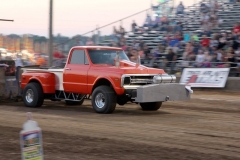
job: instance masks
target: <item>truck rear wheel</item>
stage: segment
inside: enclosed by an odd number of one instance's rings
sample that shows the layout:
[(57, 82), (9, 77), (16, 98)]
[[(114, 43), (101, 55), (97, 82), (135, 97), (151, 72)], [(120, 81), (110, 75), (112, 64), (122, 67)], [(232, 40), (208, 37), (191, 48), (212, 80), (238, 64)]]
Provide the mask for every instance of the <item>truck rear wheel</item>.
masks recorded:
[(149, 111), (155, 111), (159, 109), (161, 107), (162, 103), (163, 102), (148, 102), (146, 103), (140, 103), (140, 105), (142, 109), (142, 110)]
[(25, 104), (25, 106), (34, 108), (37, 107), (41, 107), (44, 101), (44, 96), (42, 88), (40, 84), (35, 82), (30, 82), (32, 83), (27, 84), (24, 89), (23, 92), (23, 100)]
[(98, 113), (102, 113), (107, 114), (111, 113), (115, 110), (116, 104), (116, 95), (113, 89), (108, 86), (100, 86), (96, 88), (95, 88), (92, 94), (92, 100), (91, 98), (93, 109)]

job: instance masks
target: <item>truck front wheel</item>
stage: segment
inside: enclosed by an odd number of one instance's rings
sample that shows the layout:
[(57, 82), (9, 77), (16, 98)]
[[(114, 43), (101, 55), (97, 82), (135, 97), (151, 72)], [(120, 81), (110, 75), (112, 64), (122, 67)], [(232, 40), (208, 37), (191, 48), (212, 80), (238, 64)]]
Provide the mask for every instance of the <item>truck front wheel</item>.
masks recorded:
[(142, 109), (142, 110), (149, 111), (155, 111), (159, 109), (161, 107), (162, 103), (163, 102), (148, 102), (146, 103), (140, 103), (140, 105)]
[(115, 110), (116, 104), (116, 95), (113, 89), (108, 86), (100, 86), (96, 88), (95, 88), (92, 94), (92, 100), (91, 98), (93, 109), (98, 113), (102, 113), (107, 114), (111, 113)]
[(42, 88), (40, 84), (35, 82), (30, 82), (32, 83), (27, 84), (24, 89), (23, 92), (23, 100), (25, 104), (25, 106), (34, 108), (35, 107), (41, 107), (44, 101), (44, 96)]

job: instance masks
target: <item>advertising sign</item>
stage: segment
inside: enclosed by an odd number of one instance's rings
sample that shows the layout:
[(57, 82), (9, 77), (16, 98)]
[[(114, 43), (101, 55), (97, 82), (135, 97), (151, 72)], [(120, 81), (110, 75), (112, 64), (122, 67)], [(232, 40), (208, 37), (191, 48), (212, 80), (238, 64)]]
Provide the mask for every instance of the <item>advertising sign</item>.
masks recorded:
[(187, 84), (191, 86), (192, 87), (198, 87), (221, 88), (225, 87), (225, 86), (228, 76), (230, 69), (228, 68), (185, 68), (183, 71), (182, 76), (181, 74), (180, 84)]

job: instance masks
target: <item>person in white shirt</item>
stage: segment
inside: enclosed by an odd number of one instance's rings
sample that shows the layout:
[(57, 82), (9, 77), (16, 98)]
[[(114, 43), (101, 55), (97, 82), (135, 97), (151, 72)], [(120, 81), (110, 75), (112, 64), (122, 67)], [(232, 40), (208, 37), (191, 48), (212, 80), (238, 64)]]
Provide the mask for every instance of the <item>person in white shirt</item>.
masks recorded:
[(222, 61), (222, 50), (218, 50), (217, 55), (217, 61), (220, 62)]
[(197, 67), (201, 67), (205, 59), (205, 55), (204, 55), (202, 50), (200, 50), (199, 49), (198, 54), (196, 57), (195, 62), (196, 62), (194, 66)]
[(16, 68), (19, 67), (23, 66), (22, 60), (20, 55), (18, 53), (15, 61), (15, 64)]
[(139, 47), (139, 43), (134, 40), (132, 44), (132, 46), (135, 50), (136, 49)]
[(213, 47), (218, 47), (219, 42), (214, 36), (210, 41), (210, 45), (211, 49)]

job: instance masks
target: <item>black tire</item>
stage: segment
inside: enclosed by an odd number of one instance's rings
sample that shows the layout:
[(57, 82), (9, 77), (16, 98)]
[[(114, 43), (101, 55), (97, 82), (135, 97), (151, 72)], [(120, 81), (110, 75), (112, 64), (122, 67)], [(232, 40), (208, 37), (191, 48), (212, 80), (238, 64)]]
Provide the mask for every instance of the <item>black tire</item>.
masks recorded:
[(140, 105), (142, 109), (142, 110), (147, 111), (155, 111), (159, 109), (161, 107), (162, 103), (163, 102), (148, 102), (146, 103), (140, 103)]
[[(41, 107), (44, 101), (44, 97), (43, 90), (40, 84), (35, 82), (30, 82), (32, 83), (27, 84), (24, 89), (23, 92), (23, 99), (25, 106), (34, 108), (39, 107)], [(32, 101), (27, 97), (29, 96), (27, 96), (30, 92), (34, 94), (33, 95)]]
[[(100, 86), (96, 88), (95, 88), (92, 94), (92, 100), (91, 98), (93, 109), (96, 111), (94, 112), (106, 114), (112, 113), (115, 109), (116, 105), (116, 95), (113, 89), (108, 86)], [(99, 96), (100, 98), (102, 94), (103, 98), (102, 99), (104, 102), (102, 107), (98, 107), (101, 105), (96, 104), (96, 101)], [(101, 102), (101, 100), (98, 101)]]
[(84, 99), (80, 100), (82, 101), (75, 101), (65, 100), (67, 106), (68, 105), (82, 105), (84, 101)]
[(122, 106), (126, 104), (128, 101), (128, 97), (124, 96), (118, 96), (117, 99), (117, 104)]

